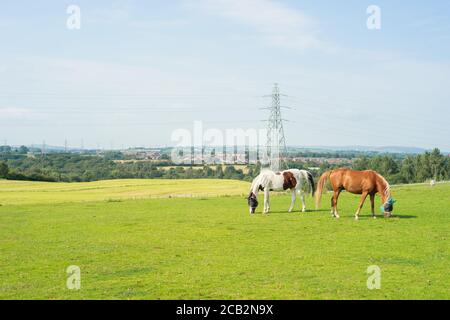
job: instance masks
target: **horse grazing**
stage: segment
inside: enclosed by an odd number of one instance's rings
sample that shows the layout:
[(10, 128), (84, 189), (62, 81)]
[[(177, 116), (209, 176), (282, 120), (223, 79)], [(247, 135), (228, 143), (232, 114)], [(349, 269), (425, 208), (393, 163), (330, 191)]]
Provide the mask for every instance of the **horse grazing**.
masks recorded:
[(381, 210), (384, 214), (385, 217), (391, 217), (395, 201), (391, 196), (390, 187), (386, 179), (376, 172), (371, 170), (359, 171), (342, 168), (341, 169), (331, 170), (323, 173), (318, 182), (316, 193), (316, 207), (319, 207), (324, 185), (329, 179), (334, 193), (331, 202), (331, 213), (334, 217), (339, 218), (337, 207), (338, 198), (341, 192), (345, 190), (354, 194), (361, 194), (362, 196), (357, 211), (355, 215), (355, 219), (358, 220), (360, 212), (368, 195), (370, 195), (372, 215), (375, 218), (374, 204), (375, 194), (379, 193), (383, 203)]
[(280, 172), (274, 172), (270, 170), (264, 170), (253, 180), (248, 198), (248, 203), (250, 210), (250, 214), (253, 214), (258, 205), (257, 195), (259, 191), (264, 191), (264, 208), (263, 213), (266, 214), (270, 211), (269, 196), (269, 191), (276, 191), (291, 190), (292, 194), (291, 205), (288, 212), (292, 212), (296, 199), (296, 192), (299, 192), (301, 196), (302, 206), (302, 212), (306, 212), (305, 200), (303, 188), (304, 181), (308, 182), (312, 196), (314, 196), (314, 182), (312, 174), (305, 170), (292, 169)]

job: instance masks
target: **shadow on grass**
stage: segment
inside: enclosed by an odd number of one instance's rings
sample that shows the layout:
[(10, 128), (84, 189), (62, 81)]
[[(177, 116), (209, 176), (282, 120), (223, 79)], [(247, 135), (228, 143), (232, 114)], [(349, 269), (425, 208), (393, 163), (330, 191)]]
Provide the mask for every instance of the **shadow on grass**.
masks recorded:
[[(300, 211), (302, 210), (297, 210), (290, 212), (289, 212), (286, 210), (284, 210), (270, 211), (269, 214), (287, 214), (289, 215), (294, 214), (298, 214), (315, 213), (330, 212), (330, 210), (316, 210), (310, 209), (312, 210), (307, 210), (304, 212)], [(257, 214), (262, 215), (262, 212), (258, 212), (254, 213)]]
[[(328, 215), (331, 211), (327, 209), (322, 209), (316, 210), (310, 209), (312, 210), (307, 210), (304, 212), (298, 211), (300, 210), (293, 211), (289, 213), (287, 210), (283, 210), (271, 211), (267, 214), (263, 214), (262, 212), (255, 212), (254, 215), (262, 215), (279, 214), (294, 215), (312, 213), (318, 213), (323, 214), (325, 211)], [(417, 217), (418, 216), (410, 215), (396, 214), (389, 218), (386, 218), (382, 215), (376, 215), (377, 220), (378, 219), (416, 219)], [(360, 215), (359, 218), (366, 219), (373, 219), (373, 217), (370, 213), (365, 215)], [(343, 215), (341, 214), (340, 218), (349, 218), (354, 219), (354, 215)]]
[(411, 215), (393, 215), (392, 218), (407, 219), (413, 219), (417, 218), (417, 216)]
[[(386, 218), (382, 215), (376, 215), (376, 218), (379, 219), (387, 219), (385, 220), (394, 219), (413, 219), (417, 218), (417, 216), (411, 215), (401, 215), (395, 214), (397, 215), (393, 215), (389, 218)], [(360, 220), (362, 218), (373, 219), (373, 217), (370, 213), (369, 215), (359, 215)], [(354, 218), (354, 216), (350, 216), (350, 218)], [(342, 219), (342, 214), (341, 217)]]

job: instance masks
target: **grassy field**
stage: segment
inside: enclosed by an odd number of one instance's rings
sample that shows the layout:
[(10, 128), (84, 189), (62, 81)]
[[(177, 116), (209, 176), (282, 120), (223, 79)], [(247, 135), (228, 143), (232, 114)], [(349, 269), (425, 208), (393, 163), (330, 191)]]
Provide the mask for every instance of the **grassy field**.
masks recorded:
[(0, 180), (0, 205), (29, 204), (49, 204), (73, 202), (100, 201), (113, 201), (125, 199), (130, 199), (134, 200), (141, 199), (176, 197), (211, 197), (225, 195), (240, 195), (247, 194), (249, 189), (249, 184), (245, 182), (232, 180), (221, 180), (218, 184), (216, 180), (204, 179), (195, 180), (195, 183), (189, 180), (174, 180), (164, 179), (158, 180), (130, 179), (128, 180), (109, 180), (96, 182), (76, 183), (55, 183)]
[[(322, 210), (312, 210), (312, 199), (308, 198), (309, 212), (287, 214), (289, 195), (273, 197), (270, 215), (249, 215), (244, 197), (239, 195), (248, 191), (248, 184), (243, 182), (200, 180), (191, 181), (155, 180), (119, 180), (94, 183), (62, 184), (0, 181), (0, 298), (29, 299), (308, 299), (450, 299), (450, 185), (424, 186), (403, 186), (392, 190), (397, 201), (393, 219), (370, 219), (368, 201), (358, 222), (353, 219), (358, 198), (345, 192), (340, 199), (341, 220), (332, 219), (329, 213), (329, 196), (324, 196)], [(81, 267), (81, 290), (67, 290), (66, 285), (66, 269), (70, 264)], [(371, 264), (381, 267), (381, 290), (368, 290), (366, 270)], [(193, 198), (152, 198), (172, 195), (199, 195)], [(207, 197), (206, 194), (225, 195), (230, 197)]]

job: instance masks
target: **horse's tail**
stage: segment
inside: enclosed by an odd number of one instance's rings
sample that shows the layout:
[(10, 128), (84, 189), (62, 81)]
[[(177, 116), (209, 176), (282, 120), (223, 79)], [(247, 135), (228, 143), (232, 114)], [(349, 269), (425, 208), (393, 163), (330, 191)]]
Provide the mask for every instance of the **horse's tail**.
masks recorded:
[(316, 196), (316, 208), (319, 208), (320, 206), (323, 189), (323, 188), (325, 184), (329, 178), (332, 171), (333, 170), (329, 170), (322, 174), (319, 180), (317, 185)]
[(304, 177), (308, 182), (310, 191), (311, 192), (311, 196), (314, 197), (315, 191), (315, 186), (313, 177), (311, 173), (311, 172), (305, 170), (301, 170), (301, 172)]

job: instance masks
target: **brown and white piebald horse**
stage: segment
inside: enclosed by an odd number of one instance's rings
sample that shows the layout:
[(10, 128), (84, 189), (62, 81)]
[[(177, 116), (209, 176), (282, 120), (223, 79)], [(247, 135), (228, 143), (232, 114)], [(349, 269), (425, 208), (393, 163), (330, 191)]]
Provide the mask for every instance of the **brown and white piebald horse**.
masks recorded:
[(370, 196), (372, 215), (375, 219), (374, 202), (376, 192), (380, 194), (382, 201), (381, 211), (383, 212), (385, 217), (390, 217), (392, 213), (393, 207), (395, 200), (391, 197), (390, 186), (386, 179), (376, 172), (371, 170), (361, 171), (357, 171), (344, 168), (340, 169), (332, 170), (323, 173), (318, 182), (316, 193), (316, 207), (319, 207), (324, 186), (327, 180), (329, 180), (333, 190), (333, 196), (331, 200), (331, 213), (334, 217), (339, 218), (337, 207), (338, 198), (341, 192), (344, 190), (354, 194), (361, 194), (362, 196), (354, 219), (359, 219), (359, 215), (367, 196)]
[(270, 211), (269, 196), (269, 191), (276, 191), (291, 190), (292, 196), (289, 212), (292, 212), (296, 199), (296, 192), (300, 193), (302, 204), (302, 212), (306, 212), (305, 199), (303, 188), (305, 181), (308, 183), (312, 196), (314, 196), (314, 182), (312, 174), (305, 170), (292, 169), (280, 172), (276, 172), (269, 170), (264, 170), (253, 180), (248, 198), (248, 203), (250, 211), (250, 214), (253, 214), (258, 205), (257, 195), (259, 191), (264, 191), (264, 208), (263, 213), (266, 214)]

